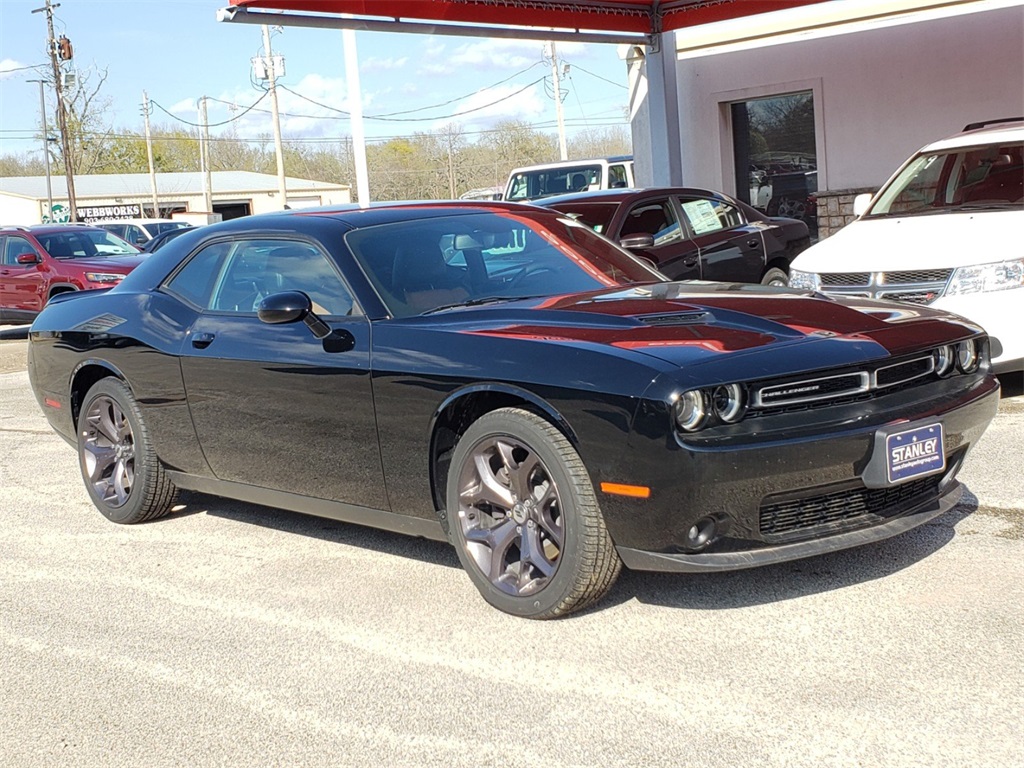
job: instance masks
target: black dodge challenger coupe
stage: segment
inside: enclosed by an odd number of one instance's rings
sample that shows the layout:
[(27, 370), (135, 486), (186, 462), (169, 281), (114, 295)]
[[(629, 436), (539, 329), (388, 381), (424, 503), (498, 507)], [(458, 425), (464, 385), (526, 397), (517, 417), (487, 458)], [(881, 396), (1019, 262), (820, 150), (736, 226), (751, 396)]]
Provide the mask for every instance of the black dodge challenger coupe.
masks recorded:
[(823, 296), (764, 286), (670, 281), (581, 223), (548, 209), (505, 203), (427, 203), (291, 212), (243, 218), (187, 232), (152, 256), (114, 289), (58, 295), (38, 317), (30, 331), (29, 372), (36, 397), (54, 429), (76, 448), (88, 494), (106, 517), (121, 524), (152, 520), (171, 511), (182, 488), (451, 542), (483, 598), (503, 611), (546, 619), (588, 606), (608, 592), (622, 567), (669, 571), (714, 571), (769, 564), (858, 545), (909, 530), (951, 509), (961, 494), (956, 474), (996, 411), (999, 385), (989, 371), (989, 342), (983, 331), (958, 317), (921, 307)]

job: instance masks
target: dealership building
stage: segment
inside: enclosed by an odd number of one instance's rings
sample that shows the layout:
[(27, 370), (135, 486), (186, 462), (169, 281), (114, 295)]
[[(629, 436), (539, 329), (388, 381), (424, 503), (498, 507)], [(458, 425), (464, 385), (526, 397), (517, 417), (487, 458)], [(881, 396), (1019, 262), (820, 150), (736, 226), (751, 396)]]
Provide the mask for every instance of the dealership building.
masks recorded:
[[(158, 217), (172, 217), (176, 214), (186, 218), (231, 219), (246, 215), (283, 210), (285, 206), (280, 197), (278, 176), (251, 172), (224, 171), (210, 173), (212, 210), (207, 210), (204, 173), (156, 173)], [(104, 219), (154, 217), (153, 185), (149, 174), (76, 175), (75, 186), (78, 220), (87, 222)], [(68, 221), (70, 217), (64, 176), (51, 176), (49, 194), (46, 177), (18, 177), (0, 178), (0, 225), (29, 225), (52, 221)], [(350, 186), (289, 177), (285, 181), (289, 209), (351, 203)], [(51, 198), (53, 202), (52, 216), (46, 214)]]

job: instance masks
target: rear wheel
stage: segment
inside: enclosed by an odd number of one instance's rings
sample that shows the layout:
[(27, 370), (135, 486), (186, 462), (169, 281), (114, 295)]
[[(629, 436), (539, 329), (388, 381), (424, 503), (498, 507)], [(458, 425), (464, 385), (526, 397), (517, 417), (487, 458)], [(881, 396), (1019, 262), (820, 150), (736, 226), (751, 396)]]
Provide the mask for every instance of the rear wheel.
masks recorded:
[(168, 478), (154, 451), (138, 403), (125, 383), (113, 376), (100, 380), (90, 388), (85, 397), (78, 421), (78, 446), (82, 476), (91, 499), (103, 514), (111, 521), (122, 524), (132, 524), (159, 518), (171, 510), (177, 499), (177, 489)]
[(507, 408), (488, 413), (471, 425), (456, 446), (448, 474), (447, 501), (451, 538), (472, 581), (490, 604), (508, 613), (534, 619), (554, 618), (584, 608), (608, 593), (622, 566), (605, 526), (590, 480), (579, 455), (561, 432), (540, 417), (522, 409)]

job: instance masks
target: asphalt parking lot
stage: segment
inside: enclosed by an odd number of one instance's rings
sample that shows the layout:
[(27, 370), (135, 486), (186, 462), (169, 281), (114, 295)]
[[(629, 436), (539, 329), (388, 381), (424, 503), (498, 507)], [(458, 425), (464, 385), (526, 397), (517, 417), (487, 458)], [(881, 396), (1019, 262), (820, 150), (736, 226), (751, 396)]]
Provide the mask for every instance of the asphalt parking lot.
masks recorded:
[(1010, 381), (997, 418), (960, 475), (969, 492), (952, 513), (897, 539), (810, 560), (744, 572), (691, 576), (626, 573), (599, 608), (559, 622), (529, 622), (502, 615), (482, 602), (447, 545), (200, 495), (188, 495), (180, 512), (151, 524), (125, 528), (105, 522), (83, 490), (74, 451), (50, 430), (27, 387), (24, 341), (0, 341), (0, 676), (0, 766), (397, 765), (476, 766), (1021, 766), (1024, 758), (1024, 394)]

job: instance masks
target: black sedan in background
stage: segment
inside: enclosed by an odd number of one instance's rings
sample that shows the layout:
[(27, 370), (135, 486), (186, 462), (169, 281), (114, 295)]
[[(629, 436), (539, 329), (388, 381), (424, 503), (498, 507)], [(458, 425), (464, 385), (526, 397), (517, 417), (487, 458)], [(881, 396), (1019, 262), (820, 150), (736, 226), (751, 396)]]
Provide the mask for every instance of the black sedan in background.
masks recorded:
[(961, 493), (955, 475), (996, 411), (999, 385), (989, 373), (989, 339), (962, 318), (923, 308), (858, 299), (846, 301), (764, 286), (671, 282), (582, 223), (539, 207), (504, 203), (424, 203), (253, 216), (205, 227), (165, 245), (112, 290), (59, 295), (41, 313), (30, 330), (29, 375), (38, 401), (53, 428), (76, 448), (87, 492), (105, 517), (122, 524), (158, 519), (175, 507), (178, 489), (189, 489), (451, 542), (476, 587), (491, 604), (514, 615), (546, 619), (588, 606), (610, 590), (621, 567), (675, 571), (709, 571), (751, 567), (845, 548), (904, 532), (951, 509)]
[(750, 206), (721, 193), (697, 188), (646, 188), (588, 192), (547, 198), (536, 203), (574, 217), (638, 255), (649, 259), (669, 278), (756, 283), (783, 286), (787, 285), (790, 262), (810, 244), (808, 227), (803, 221), (781, 217), (768, 217)]

